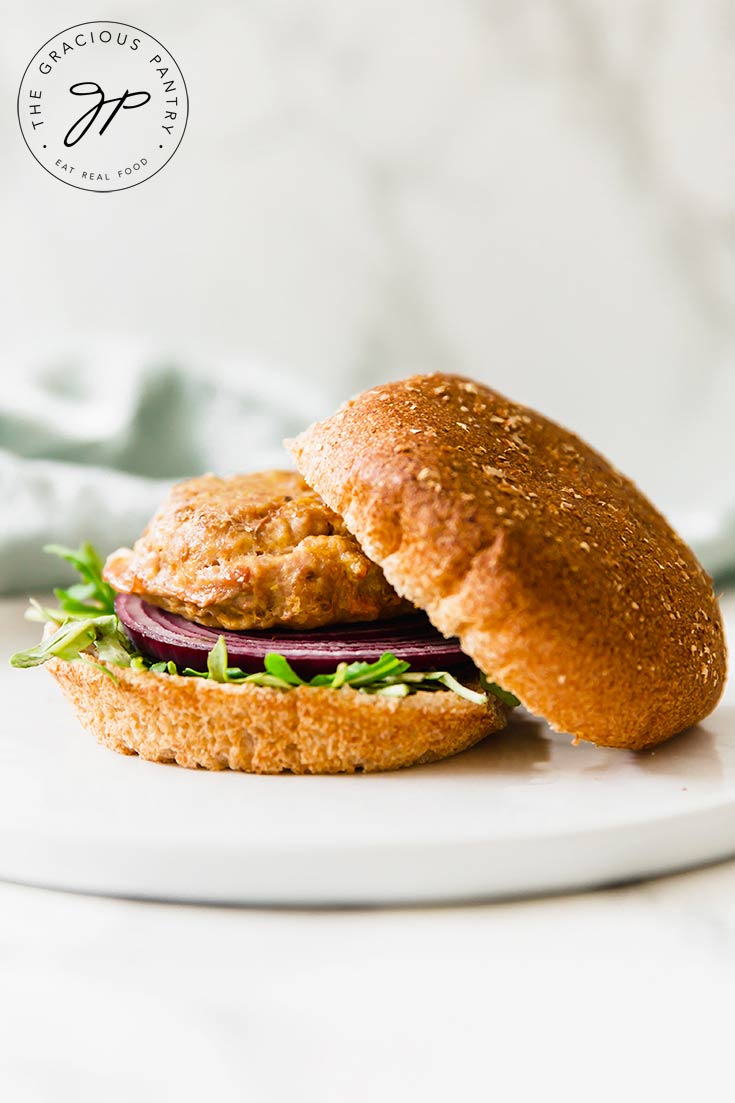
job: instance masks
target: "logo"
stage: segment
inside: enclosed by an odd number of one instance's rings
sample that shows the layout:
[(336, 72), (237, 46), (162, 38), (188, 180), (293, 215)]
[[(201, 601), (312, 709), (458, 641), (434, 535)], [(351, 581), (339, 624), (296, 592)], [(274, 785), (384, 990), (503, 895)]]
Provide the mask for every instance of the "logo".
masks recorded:
[(25, 142), (38, 163), (58, 180), (80, 189), (98, 192), (122, 191), (149, 179), (167, 165), (183, 138), (188, 115), (188, 94), (182, 73), (169, 51), (156, 39), (137, 28), (117, 22), (98, 21), (79, 24), (57, 34), (40, 48), (25, 70), (18, 95), (18, 117)]

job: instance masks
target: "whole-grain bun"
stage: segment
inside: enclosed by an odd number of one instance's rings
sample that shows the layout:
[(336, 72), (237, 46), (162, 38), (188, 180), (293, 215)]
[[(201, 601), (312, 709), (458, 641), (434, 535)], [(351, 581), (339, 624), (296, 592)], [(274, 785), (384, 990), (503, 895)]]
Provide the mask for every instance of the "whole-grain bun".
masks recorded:
[(486, 674), (557, 729), (604, 746), (637, 748), (653, 745), (704, 718), (716, 705), (723, 688), (726, 660), (720, 613), (708, 577), (688, 547), (635, 485), (578, 437), (548, 419), (471, 380), (443, 374), (416, 376), (366, 391), (289, 444), (303, 477), (338, 514), (398, 592), (426, 611), (440, 632), (459, 637), (462, 648)]
[(285, 772), (321, 774), (362, 771), (383, 771), (434, 761), (467, 749), (488, 734), (505, 726), (509, 710), (491, 695), (486, 705), (475, 704), (450, 691), (420, 692), (400, 700), (377, 696), (346, 688), (298, 687), (288, 691), (250, 685), (221, 684), (202, 679), (112, 667), (116, 682), (93, 664), (53, 660), (46, 665), (73, 705), (81, 722), (101, 743), (124, 754), (137, 754), (146, 759), (214, 770), (229, 769), (266, 774)]

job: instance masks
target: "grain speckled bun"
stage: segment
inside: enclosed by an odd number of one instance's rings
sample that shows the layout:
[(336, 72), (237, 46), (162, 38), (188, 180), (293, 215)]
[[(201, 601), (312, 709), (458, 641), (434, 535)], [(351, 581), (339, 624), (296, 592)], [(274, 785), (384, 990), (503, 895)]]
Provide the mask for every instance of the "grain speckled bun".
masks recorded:
[(101, 743), (123, 754), (137, 754), (145, 759), (213, 770), (231, 769), (263, 774), (383, 771), (438, 760), (471, 747), (486, 735), (505, 726), (509, 709), (490, 695), (486, 705), (477, 705), (451, 692), (421, 692), (402, 699), (391, 699), (348, 689), (300, 687), (287, 691), (252, 685), (223, 684), (201, 679), (114, 667), (115, 682), (95, 665), (54, 659), (46, 665), (75, 708), (80, 721)]
[(345, 521), (369, 557), (381, 566), (392, 587), (426, 612), (440, 632), (459, 637), (462, 648), (482, 670), (558, 730), (604, 746), (639, 748), (653, 745), (706, 717), (722, 693), (726, 664), (721, 618), (710, 580), (691, 551), (634, 484), (575, 435), (542, 416), (469, 379), (437, 374), (413, 377), (366, 391), (289, 444), (303, 477)]

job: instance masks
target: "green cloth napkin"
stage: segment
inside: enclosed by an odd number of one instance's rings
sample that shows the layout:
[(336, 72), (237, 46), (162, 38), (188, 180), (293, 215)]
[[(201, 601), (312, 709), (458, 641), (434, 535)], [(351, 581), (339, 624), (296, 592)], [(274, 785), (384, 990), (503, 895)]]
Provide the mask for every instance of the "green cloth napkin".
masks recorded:
[(308, 387), (282, 373), (275, 377), (252, 364), (228, 364), (223, 383), (196, 370), (186, 370), (120, 349), (104, 348), (72, 361), (63, 357), (6, 368), (6, 384), (0, 400), (0, 592), (25, 591), (57, 584), (64, 572), (58, 560), (43, 553), (43, 545), (50, 542), (73, 545), (88, 539), (104, 553), (134, 541), (174, 480), (210, 471), (222, 474), (272, 467), (287, 468), (293, 466), (281, 443), (284, 437), (298, 433), (309, 421), (333, 408), (330, 402), (318, 407)]

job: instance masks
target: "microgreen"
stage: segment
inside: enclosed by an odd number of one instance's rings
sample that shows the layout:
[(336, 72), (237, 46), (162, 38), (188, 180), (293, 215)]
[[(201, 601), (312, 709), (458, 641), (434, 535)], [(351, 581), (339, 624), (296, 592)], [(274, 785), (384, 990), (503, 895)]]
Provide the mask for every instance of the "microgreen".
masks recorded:
[(282, 656), (276, 653), (269, 653), (265, 655), (264, 663), (265, 671), (269, 674), (285, 682), (291, 686), (296, 686), (305, 684), (298, 674), (294, 671), (287, 660)]
[(40, 665), (55, 657), (67, 661), (75, 661), (93, 645), (99, 659), (117, 666), (130, 666), (135, 649), (122, 631), (117, 617), (113, 613), (93, 618), (80, 619), (72, 618), (61, 623), (53, 634), (34, 647), (13, 655), (10, 661), (12, 666), (24, 668)]
[(521, 703), (519, 699), (512, 693), (502, 688), (494, 682), (490, 682), (482, 672), (480, 672), (480, 680), (484, 690), (495, 695), (504, 703), (512, 708), (518, 707)]
[(102, 578), (103, 561), (91, 544), (84, 542), (75, 550), (54, 544), (46, 545), (44, 551), (62, 558), (77, 570), (83, 581), (73, 585), (66, 589), (57, 588), (54, 592), (62, 612), (75, 616), (93, 616), (102, 613), (114, 613), (115, 590)]
[(224, 636), (220, 635), (216, 643), (209, 653), (207, 660), (207, 665), (208, 675), (211, 680), (222, 683), (228, 681), (228, 660), (227, 649)]

